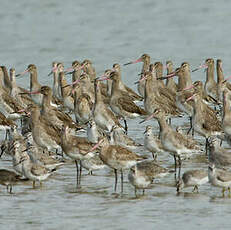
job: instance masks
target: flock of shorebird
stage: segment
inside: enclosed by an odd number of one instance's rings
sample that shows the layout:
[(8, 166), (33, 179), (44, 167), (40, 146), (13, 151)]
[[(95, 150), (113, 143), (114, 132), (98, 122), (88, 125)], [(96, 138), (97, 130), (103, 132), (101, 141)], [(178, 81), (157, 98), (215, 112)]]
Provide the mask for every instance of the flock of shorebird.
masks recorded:
[[(198, 186), (208, 182), (215, 186), (222, 187), (223, 195), (227, 189), (230, 196), (231, 172), (227, 170), (231, 163), (231, 151), (221, 146), (224, 141), (231, 145), (231, 99), (230, 95), (231, 85), (223, 75), (221, 59), (216, 61), (217, 81), (214, 80), (215, 65), (213, 59), (209, 58), (196, 69), (191, 71), (189, 63), (185, 62), (178, 68), (174, 69), (172, 61), (167, 61), (165, 66), (160, 62), (151, 65), (150, 55), (144, 54), (138, 59), (125, 64), (126, 65), (142, 62), (143, 66), (140, 74), (140, 78), (137, 82), (139, 95), (122, 82), (120, 64), (114, 64), (112, 68), (105, 71), (102, 76), (96, 78), (96, 72), (90, 60), (84, 60), (81, 64), (78, 60), (73, 62), (71, 67), (65, 70), (62, 63), (53, 62), (51, 71), (48, 75), (53, 75), (53, 87), (43, 86), (38, 82), (37, 68), (34, 64), (30, 64), (23, 73), (16, 74), (14, 68), (9, 69), (9, 75), (5, 66), (0, 66), (0, 129), (7, 133), (1, 145), (1, 157), (3, 153), (11, 155), (15, 172), (5, 169), (0, 169), (0, 184), (7, 186), (7, 191), (12, 192), (12, 186), (19, 181), (31, 180), (34, 188), (36, 181), (41, 182), (46, 179), (60, 167), (66, 164), (66, 155), (75, 162), (77, 174), (77, 188), (81, 183), (82, 168), (87, 169), (91, 175), (93, 171), (108, 167), (114, 170), (115, 178), (115, 192), (117, 187), (117, 170), (121, 176), (121, 193), (123, 193), (123, 176), (124, 170), (129, 169), (128, 177), (129, 181), (135, 188), (135, 194), (138, 189), (146, 190), (155, 179), (174, 171), (176, 188), (178, 192), (185, 187), (192, 186), (194, 191), (198, 191)], [(159, 134), (155, 135), (150, 125), (146, 126), (143, 146), (152, 153), (151, 160), (147, 156), (135, 153), (142, 145), (135, 142), (128, 134), (127, 119), (133, 119), (139, 117), (143, 119), (140, 124), (155, 117), (159, 124)], [(195, 157), (204, 153), (208, 170), (196, 169), (187, 171), (181, 176), (182, 160)], [(186, 134), (180, 126), (175, 131), (171, 125), (171, 119), (181, 117), (186, 114), (190, 117), (190, 127)], [(158, 161), (158, 154), (169, 153), (174, 157), (175, 170), (170, 170), (161, 166)], [(206, 69), (206, 80), (205, 85), (200, 81), (192, 82), (191, 73), (200, 69)], [(16, 85), (16, 79), (28, 73), (30, 74), (30, 91)], [(194, 132), (205, 138), (205, 151), (194, 137)], [(67, 83), (66, 78), (70, 73), (72, 77), (72, 83)], [(174, 80), (174, 76), (178, 76), (178, 84)], [(143, 102), (143, 108), (136, 103)], [(168, 73), (163, 76), (165, 67)]]

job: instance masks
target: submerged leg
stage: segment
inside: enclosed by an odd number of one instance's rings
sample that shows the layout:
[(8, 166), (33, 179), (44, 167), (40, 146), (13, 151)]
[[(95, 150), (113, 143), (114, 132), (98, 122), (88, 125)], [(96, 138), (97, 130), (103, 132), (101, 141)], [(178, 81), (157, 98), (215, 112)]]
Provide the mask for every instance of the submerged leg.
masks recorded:
[(114, 169), (115, 177), (115, 183), (114, 190), (116, 193), (117, 183), (117, 169)]

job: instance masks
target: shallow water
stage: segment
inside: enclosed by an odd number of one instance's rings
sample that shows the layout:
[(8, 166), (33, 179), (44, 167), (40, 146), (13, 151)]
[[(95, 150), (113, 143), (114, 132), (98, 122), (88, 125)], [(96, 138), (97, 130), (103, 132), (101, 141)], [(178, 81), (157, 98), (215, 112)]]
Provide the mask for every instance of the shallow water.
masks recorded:
[[(172, 1), (168, 0), (158, 1), (148, 0), (118, 1), (97, 1), (91, 0), (79, 1), (39, 0), (1, 1), (0, 18), (1, 33), (0, 44), (0, 63), (9, 67), (15, 67), (17, 72), (23, 71), (29, 63), (37, 64), (39, 71), (39, 81), (43, 84), (52, 84), (52, 78), (46, 76), (50, 70), (52, 61), (62, 61), (67, 68), (75, 58), (81, 61), (88, 57), (93, 62), (98, 74), (111, 67), (114, 62), (124, 63), (137, 58), (144, 53), (150, 54), (154, 61), (165, 61), (171, 59), (177, 67), (184, 61), (188, 61), (194, 68), (209, 57), (223, 59), (225, 77), (231, 72), (230, 41), (230, 31), (229, 24), (231, 3), (227, 0), (217, 1), (213, 0), (197, 1)], [(186, 229), (205, 229), (230, 228), (230, 210), (231, 199), (221, 197), (221, 190), (208, 185), (202, 186), (199, 194), (191, 194), (191, 188), (186, 189), (177, 197), (172, 174), (160, 180), (147, 191), (145, 196), (135, 197), (133, 188), (126, 179), (124, 196), (113, 193), (114, 176), (109, 170), (97, 171), (94, 176), (84, 175), (82, 182), (82, 187), (79, 191), (75, 189), (75, 165), (69, 164), (64, 166), (40, 187), (33, 190), (31, 184), (21, 184), (13, 188), (14, 194), (10, 195), (6, 193), (5, 188), (1, 186), (0, 195), (1, 208), (0, 215), (0, 229), (81, 229), (129, 229), (133, 228), (154, 229)], [(136, 64), (122, 69), (124, 82), (135, 89), (133, 82), (137, 80), (137, 75), (141, 68), (141, 64)], [(146, 124), (137, 125), (137, 120), (129, 121), (129, 134), (142, 144), (143, 138), (143, 132)], [(208, 168), (202, 159), (183, 162), (183, 171), (193, 168)], [(159, 157), (163, 166), (173, 167), (173, 158), (166, 154)], [(202, 70), (192, 74), (192, 81), (206, 78)], [(1, 168), (11, 168), (11, 162), (5, 157), (0, 162)], [(29, 87), (28, 76), (17, 81), (25, 87)], [(185, 118), (173, 122), (174, 125), (183, 124), (189, 120)], [(150, 122), (154, 126), (158, 129), (157, 122)], [(140, 154), (148, 153), (141, 148)]]

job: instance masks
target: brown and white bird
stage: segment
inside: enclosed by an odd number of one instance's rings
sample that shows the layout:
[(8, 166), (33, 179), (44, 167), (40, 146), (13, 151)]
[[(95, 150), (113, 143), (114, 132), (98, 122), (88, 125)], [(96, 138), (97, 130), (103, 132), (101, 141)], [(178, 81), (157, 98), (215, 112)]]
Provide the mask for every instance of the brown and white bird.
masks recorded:
[(126, 118), (135, 118), (141, 116), (147, 115), (147, 114), (143, 109), (136, 105), (133, 101), (123, 97), (120, 92), (119, 89), (119, 80), (118, 73), (116, 72), (112, 72), (109, 78), (113, 80), (112, 89), (110, 100), (110, 106), (113, 112), (124, 119), (125, 126), (125, 130), (127, 133), (127, 125)]
[(195, 141), (194, 140), (179, 133), (174, 130), (167, 124), (165, 114), (161, 109), (156, 109), (152, 115), (145, 120), (148, 120), (152, 118), (156, 118), (158, 122), (160, 127), (160, 139), (164, 149), (170, 153), (174, 157), (175, 165), (175, 178), (176, 176), (176, 172), (177, 162), (176, 158), (178, 158), (179, 168), (178, 177), (180, 177), (181, 164), (182, 162), (181, 157), (185, 156), (187, 157), (199, 152), (199, 147)]
[(119, 170), (121, 173), (121, 193), (123, 193), (123, 171), (130, 168), (136, 164), (136, 163), (145, 159), (146, 159), (146, 157), (137, 155), (137, 154), (129, 150), (128, 149), (118, 145), (110, 145), (107, 139), (107, 137), (103, 137), (90, 151), (92, 151), (100, 147), (100, 151), (99, 155), (102, 161), (111, 168), (114, 169), (115, 177), (115, 184), (114, 191), (116, 191), (117, 185), (117, 171)]
[(143, 196), (146, 188), (147, 189), (151, 184), (155, 178), (163, 177), (164, 176), (168, 174), (168, 170), (157, 164), (154, 160), (150, 161), (151, 160), (144, 160), (146, 161), (139, 162), (135, 165), (130, 168), (128, 176), (129, 182), (134, 186), (135, 190), (135, 196), (137, 193), (137, 189), (142, 189), (143, 191)]

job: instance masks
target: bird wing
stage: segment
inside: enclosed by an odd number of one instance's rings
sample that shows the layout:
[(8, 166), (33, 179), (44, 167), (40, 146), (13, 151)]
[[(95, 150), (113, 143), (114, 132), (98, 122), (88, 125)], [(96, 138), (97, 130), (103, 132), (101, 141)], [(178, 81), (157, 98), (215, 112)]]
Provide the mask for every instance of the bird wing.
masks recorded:
[(17, 112), (18, 111), (22, 110), (23, 108), (20, 104), (9, 95), (7, 94), (3, 94), (1, 95), (4, 100), (8, 102), (7, 103), (12, 109), (13, 107), (13, 110)]
[(224, 171), (220, 171), (219, 173), (218, 171), (217, 179), (223, 182), (226, 182), (231, 181), (231, 173), (227, 171), (223, 172)]
[(194, 143), (189, 139), (180, 133), (176, 132), (172, 130), (172, 132), (168, 132), (168, 138), (170, 138), (172, 143), (172, 144), (176, 146), (176, 148), (181, 148), (183, 146), (186, 148), (190, 149), (194, 149)]
[(141, 115), (145, 115), (147, 114), (146, 111), (145, 111), (134, 103), (132, 100), (126, 100), (125, 98), (121, 97), (119, 99), (118, 97), (118, 102), (117, 104), (120, 108), (121, 109), (131, 113), (136, 113)]
[(31, 171), (34, 175), (39, 176), (43, 174), (49, 173), (48, 172), (48, 170), (44, 167), (41, 165), (37, 164), (33, 164), (33, 167), (32, 165)]
[(130, 88), (126, 86), (125, 87), (129, 95), (133, 98), (137, 100), (142, 101), (143, 99), (143, 97), (139, 95), (134, 91)]
[(72, 147), (79, 149), (79, 150), (81, 153), (85, 153), (89, 152), (89, 150), (95, 145), (91, 143), (86, 139), (88, 138), (82, 137), (72, 136), (69, 138), (69, 142), (71, 146), (72, 144)]
[[(133, 152), (124, 147), (117, 145), (111, 145), (108, 150), (112, 152), (112, 156), (116, 159), (120, 161), (127, 160), (140, 160), (145, 159), (141, 156), (139, 156)], [(120, 154), (121, 153), (123, 154)]]
[(61, 142), (60, 136), (61, 130), (62, 129), (60, 129), (56, 126), (47, 120), (40, 116), (40, 118), (44, 124), (46, 128), (46, 133), (50, 136), (51, 136), (55, 139), (56, 143), (60, 144)]

